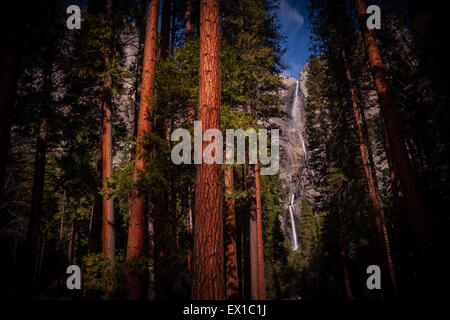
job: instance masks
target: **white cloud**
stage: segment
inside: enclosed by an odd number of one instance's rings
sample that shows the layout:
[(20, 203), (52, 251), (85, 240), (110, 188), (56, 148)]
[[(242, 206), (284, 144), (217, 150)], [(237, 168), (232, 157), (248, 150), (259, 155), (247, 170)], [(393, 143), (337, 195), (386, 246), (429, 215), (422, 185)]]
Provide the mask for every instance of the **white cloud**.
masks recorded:
[(282, 24), (284, 25), (286, 29), (294, 29), (297, 31), (301, 28), (304, 23), (304, 18), (299, 11), (290, 5), (288, 1), (286, 0), (281, 0), (280, 2), (279, 15), (281, 19)]

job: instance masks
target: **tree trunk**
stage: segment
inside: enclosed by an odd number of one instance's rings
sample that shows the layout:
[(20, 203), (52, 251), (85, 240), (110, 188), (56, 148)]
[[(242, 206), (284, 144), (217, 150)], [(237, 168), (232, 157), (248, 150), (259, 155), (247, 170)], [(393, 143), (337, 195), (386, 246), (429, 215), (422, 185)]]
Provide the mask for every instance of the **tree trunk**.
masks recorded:
[(257, 210), (257, 197), (256, 182), (255, 165), (249, 165), (249, 182), (251, 186), (250, 201), (251, 201), (249, 213), (249, 231), (250, 237), (249, 241), (250, 247), (250, 266), (251, 274), (250, 272), (251, 292), (251, 300), (259, 300), (259, 273), (258, 268), (259, 264), (258, 255), (258, 243)]
[(63, 194), (62, 209), (61, 213), (60, 228), (60, 237), (59, 239), (61, 243), (63, 240), (64, 221), (65, 205), (66, 191), (64, 190)]
[(176, 3), (172, 1), (171, 12), (171, 25), (170, 29), (171, 31), (170, 44), (170, 48), (172, 52), (173, 52), (175, 45), (176, 27)]
[[(249, 230), (250, 226), (250, 210), (246, 211), (245, 210), (241, 212), (241, 231), (240, 229), (241, 237), (241, 268), (242, 272), (241, 276), (242, 280), (242, 299), (247, 300), (251, 299), (251, 283), (250, 244)], [(244, 191), (247, 191), (247, 165), (244, 163), (243, 167), (244, 187)], [(245, 153), (244, 155), (244, 161), (245, 163)]]
[(69, 237), (68, 254), (68, 262), (70, 266), (72, 264), (73, 256), (73, 244), (75, 229), (75, 220), (72, 220), (70, 238)]
[[(194, 228), (194, 245), (192, 267), (192, 299), (225, 299), (224, 271), (223, 227), (222, 214), (222, 193), (221, 164), (197, 164), (197, 183)], [(219, 7), (218, 0), (205, 0), (201, 2), (200, 13), (201, 26), (200, 35), (200, 66), (199, 89), (199, 119), (202, 123), (202, 132), (211, 128), (220, 129), (220, 106), (221, 100), (220, 73), (220, 41), (219, 18)], [(208, 143), (202, 141), (202, 154)]]
[(163, 0), (162, 8), (161, 21), (160, 43), (159, 50), (159, 58), (164, 60), (167, 56), (167, 52), (169, 47), (170, 39), (170, 35), (171, 13), (171, 0)]
[(377, 93), (382, 117), (384, 122), (385, 133), (389, 146), (388, 152), (391, 152), (391, 158), (394, 166), (398, 171), (398, 176), (402, 190), (405, 196), (411, 221), (415, 236), (416, 243), (420, 253), (424, 259), (426, 265), (429, 261), (430, 245), (428, 235), (428, 223), (425, 210), (418, 190), (416, 178), (411, 166), (401, 130), (395, 103), (393, 101), (389, 86), (386, 79), (383, 65), (373, 31), (368, 29), (366, 25), (366, 4), (364, 0), (355, 0), (355, 7), (363, 37), (370, 68)]
[(99, 152), (97, 163), (96, 191), (94, 195), (94, 201), (93, 205), (89, 231), (89, 245), (88, 253), (98, 253), (102, 251), (102, 231), (103, 211), (102, 207), (103, 199), (102, 195), (99, 193), (102, 187), (102, 154), (103, 153)]
[(18, 31), (12, 26), (8, 26), (9, 29), (5, 38), (0, 48), (1, 55), (0, 60), (3, 66), (0, 75), (0, 96), (2, 97), (0, 100), (0, 154), (2, 155), (0, 158), (0, 194), (2, 193), (5, 181), (6, 169), (8, 158), (10, 143), (11, 121), (11, 114), (13, 109), (16, 96), (19, 65)]
[[(144, 163), (144, 159), (148, 152), (143, 143), (143, 138), (145, 134), (151, 131), (151, 119), (152, 115), (151, 102), (153, 96), (155, 72), (156, 68), (156, 55), (159, 0), (151, 0), (149, 4), (145, 40), (144, 48), (143, 69), (140, 103), (138, 126), (138, 131), (135, 164), (133, 178), (134, 183), (138, 182), (140, 173), (145, 170)], [(135, 185), (131, 191), (129, 197), (129, 203), (130, 207), (128, 215), (129, 219), (126, 261), (130, 262), (144, 255), (144, 246), (146, 227), (145, 218), (146, 214), (146, 196)], [(127, 287), (129, 292), (128, 299), (138, 299), (142, 297), (142, 281), (139, 270), (127, 269)]]
[(350, 97), (352, 104), (357, 135), (359, 142), (362, 163), (366, 179), (372, 211), (374, 218), (379, 243), (380, 257), (384, 268), (388, 270), (391, 280), (392, 287), (394, 291), (394, 295), (397, 296), (397, 288), (393, 263), (392, 259), (388, 234), (384, 217), (384, 211), (376, 180), (375, 172), (371, 167), (369, 161), (370, 154), (364, 136), (362, 121), (353, 83), (353, 81), (348, 63), (345, 49), (342, 49), (342, 58), (346, 72), (346, 76), (350, 93)]
[(225, 229), (225, 243), (226, 249), (225, 253), (226, 279), (227, 299), (232, 300), (239, 299), (238, 290), (237, 254), (236, 251), (236, 230), (235, 207), (235, 201), (232, 197), (234, 192), (234, 187), (233, 166), (226, 166), (224, 171), (225, 191), (225, 195), (230, 197), (226, 199), (225, 222), (224, 231)]
[(187, 42), (190, 38), (192, 35), (191, 16), (191, 0), (187, 0), (186, 2), (186, 6), (184, 15), (185, 23), (185, 41)]
[(261, 192), (260, 187), (260, 178), (259, 165), (257, 162), (255, 165), (255, 175), (256, 197), (257, 223), (257, 237), (258, 243), (257, 241), (258, 255), (258, 284), (259, 300), (265, 300), (266, 298), (265, 282), (264, 261), (263, 235), (262, 218)]
[[(102, 101), (102, 170), (103, 192), (107, 192), (107, 180), (111, 178), (112, 164), (112, 116), (111, 111), (112, 100), (111, 75), (108, 71), (106, 74), (106, 78), (103, 84)], [(102, 235), (102, 250), (108, 260), (113, 261), (115, 257), (114, 213), (113, 206), (113, 200), (108, 198), (108, 194), (103, 194), (102, 203), (103, 220)], [(111, 66), (111, 60), (113, 55), (112, 48), (113, 37), (112, 35), (105, 47), (104, 61), (105, 65), (105, 70), (109, 70)], [(112, 0), (106, 0), (106, 15), (109, 22), (109, 29), (112, 34)]]
[[(135, 102), (134, 106), (133, 131), (133, 136), (135, 140), (137, 138), (138, 126), (138, 119), (140, 99), (141, 91), (142, 71), (143, 67), (142, 62), (144, 51), (145, 34), (146, 22), (145, 23), (147, 2), (146, 0), (141, 0), (140, 12), (139, 16), (138, 25), (139, 30), (138, 37), (138, 50), (136, 60), (135, 78), (134, 85), (134, 98)], [(135, 160), (136, 150), (136, 145), (133, 143), (131, 155), (133, 161)]]
[(156, 299), (161, 300), (168, 298), (170, 289), (169, 278), (170, 271), (169, 273), (170, 266), (168, 261), (169, 255), (168, 249), (169, 245), (168, 242), (172, 240), (168, 237), (169, 231), (169, 221), (168, 198), (167, 188), (165, 185), (161, 187), (161, 192), (157, 195), (155, 200), (153, 213), (154, 235), (154, 241), (155, 245), (154, 252), (155, 282), (155, 293)]
[[(40, 228), (42, 213), (42, 208), (44, 192), (44, 184), (46, 160), (46, 152), (48, 128), (48, 121), (49, 111), (52, 101), (51, 93), (52, 89), (52, 70), (54, 50), (52, 46), (48, 44), (47, 51), (47, 57), (43, 72), (42, 101), (40, 113), (39, 129), (36, 147), (35, 163), (30, 216), (29, 219), (26, 241), (26, 249), (27, 259), (26, 266), (28, 269), (28, 277), (33, 278), (34, 272), (36, 268), (36, 254), (38, 250), (38, 241), (40, 233)], [(32, 294), (33, 290), (30, 286), (28, 294)], [(28, 283), (32, 287), (33, 281), (32, 279)]]
[(349, 274), (347, 265), (346, 261), (346, 257), (345, 250), (342, 237), (342, 231), (340, 217), (338, 212), (336, 212), (337, 233), (338, 237), (338, 244), (340, 260), (344, 279), (344, 283), (347, 296), (349, 300), (354, 300), (350, 284)]

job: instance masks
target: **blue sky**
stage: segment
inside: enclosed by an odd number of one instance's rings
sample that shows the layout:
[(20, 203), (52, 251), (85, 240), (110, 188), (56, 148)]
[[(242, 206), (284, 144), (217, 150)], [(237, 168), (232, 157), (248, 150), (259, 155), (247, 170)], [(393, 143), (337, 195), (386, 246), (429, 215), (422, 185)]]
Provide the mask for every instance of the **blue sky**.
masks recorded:
[(311, 53), (309, 52), (310, 40), (309, 25), (307, 8), (308, 0), (280, 0), (280, 6), (278, 14), (282, 25), (282, 30), (286, 38), (284, 46), (288, 49), (287, 50), (284, 56), (284, 61), (288, 68), (282, 74), (298, 78)]

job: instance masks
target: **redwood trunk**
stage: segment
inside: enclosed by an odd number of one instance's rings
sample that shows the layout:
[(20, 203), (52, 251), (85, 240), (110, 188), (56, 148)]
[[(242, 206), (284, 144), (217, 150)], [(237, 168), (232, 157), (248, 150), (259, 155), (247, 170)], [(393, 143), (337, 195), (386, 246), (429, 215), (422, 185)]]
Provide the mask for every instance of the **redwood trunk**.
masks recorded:
[(262, 220), (261, 190), (260, 189), (260, 178), (259, 165), (257, 162), (255, 166), (256, 204), (257, 216), (257, 232), (258, 264), (258, 282), (259, 300), (265, 300), (266, 298), (265, 282), (264, 261), (263, 235)]
[(374, 170), (372, 170), (369, 160), (371, 156), (365, 140), (362, 121), (353, 83), (353, 81), (347, 59), (345, 49), (342, 49), (342, 56), (346, 73), (350, 94), (356, 127), (357, 135), (359, 142), (361, 157), (364, 171), (369, 192), (369, 196), (371, 204), (371, 208), (373, 213), (379, 244), (380, 256), (383, 266), (388, 269), (394, 293), (397, 296), (397, 288), (393, 263), (391, 254), (390, 245), (387, 229), (384, 217), (384, 211), (382, 201), (376, 183), (376, 178)]
[(250, 267), (251, 299), (254, 300), (259, 300), (259, 286), (258, 255), (258, 249), (257, 206), (257, 199), (256, 182), (255, 166), (250, 164), (249, 169), (249, 177), (251, 188), (250, 201), (251, 201), (249, 213), (249, 229), (250, 263)]
[(238, 288), (237, 252), (236, 249), (236, 229), (235, 206), (235, 201), (232, 197), (234, 190), (234, 185), (233, 166), (227, 166), (224, 171), (225, 191), (225, 195), (229, 197), (226, 200), (225, 223), (224, 230), (225, 228), (225, 240), (226, 250), (225, 255), (226, 277), (227, 299), (239, 299)]
[(381, 114), (383, 118), (386, 138), (389, 145), (387, 152), (391, 153), (392, 166), (398, 170), (398, 176), (402, 190), (405, 196), (416, 242), (420, 252), (426, 264), (430, 245), (428, 235), (427, 218), (417, 185), (416, 179), (409, 160), (407, 151), (402, 134), (395, 103), (393, 101), (389, 86), (385, 77), (384, 68), (373, 31), (368, 29), (366, 25), (366, 3), (362, 0), (355, 0), (355, 7), (363, 37), (370, 68), (377, 93), (380, 106)]
[(345, 288), (348, 299), (353, 300), (354, 300), (350, 284), (349, 274), (347, 265), (346, 261), (346, 257), (344, 245), (342, 237), (342, 231), (340, 218), (339, 213), (336, 213), (337, 230), (338, 240), (339, 255), (343, 274)]
[[(194, 228), (194, 245), (192, 267), (192, 299), (225, 299), (224, 269), (223, 229), (222, 210), (222, 193), (221, 164), (197, 164), (197, 183)], [(199, 87), (199, 119), (202, 123), (202, 131), (212, 128), (220, 129), (220, 102), (221, 97), (220, 78), (220, 42), (219, 19), (219, 7), (218, 0), (203, 0), (200, 7), (200, 64)], [(202, 154), (207, 144), (203, 140), (202, 147)]]
[[(107, 192), (106, 183), (107, 179), (111, 179), (112, 163), (112, 117), (111, 110), (112, 98), (111, 75), (108, 71), (106, 74), (106, 78), (103, 84), (102, 109), (102, 170), (103, 192)], [(103, 194), (102, 203), (103, 220), (102, 235), (102, 250), (108, 260), (113, 261), (115, 257), (115, 245), (113, 200), (108, 198), (108, 194)], [(106, 46), (104, 58), (105, 66), (105, 70), (109, 70), (111, 66), (112, 52), (112, 44), (113, 38), (111, 37), (110, 41)], [(108, 0), (106, 3), (106, 14), (110, 24), (109, 29), (112, 30), (111, 24), (112, 14), (112, 0)]]
[[(144, 159), (148, 152), (143, 144), (143, 138), (151, 129), (151, 118), (152, 116), (151, 103), (153, 96), (155, 72), (156, 68), (156, 55), (158, 16), (159, 0), (152, 0), (149, 4), (144, 48), (143, 69), (138, 126), (138, 131), (135, 164), (133, 178), (134, 183), (138, 182), (140, 173), (145, 170), (144, 163)], [(129, 200), (130, 209), (128, 214), (129, 219), (126, 261), (130, 262), (144, 255), (144, 246), (146, 227), (145, 219), (146, 215), (146, 196), (135, 185), (130, 193)], [(139, 272), (130, 268), (127, 271), (127, 287), (129, 292), (128, 299), (140, 299), (143, 295), (142, 280)]]

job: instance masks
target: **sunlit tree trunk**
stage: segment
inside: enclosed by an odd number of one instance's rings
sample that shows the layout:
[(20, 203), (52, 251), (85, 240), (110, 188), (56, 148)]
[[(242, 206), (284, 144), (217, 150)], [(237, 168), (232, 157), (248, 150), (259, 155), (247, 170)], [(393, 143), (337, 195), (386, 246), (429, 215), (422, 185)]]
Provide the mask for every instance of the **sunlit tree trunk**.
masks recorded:
[(425, 263), (428, 263), (427, 258), (429, 255), (430, 245), (428, 235), (428, 223), (425, 211), (417, 185), (417, 181), (410, 162), (401, 129), (395, 103), (392, 98), (391, 91), (385, 76), (384, 67), (382, 62), (373, 30), (368, 29), (366, 25), (366, 3), (362, 0), (355, 0), (355, 7), (363, 37), (367, 56), (370, 68), (377, 93), (381, 112), (383, 119), (386, 138), (389, 146), (387, 152), (391, 152), (392, 169), (397, 170), (401, 188), (405, 196), (412, 225), (414, 232), (417, 245)]
[[(222, 189), (221, 164), (201, 164), (197, 165), (197, 183), (194, 228), (194, 245), (192, 267), (192, 290), (191, 295), (192, 299), (225, 299), (224, 269), (223, 229), (222, 212)], [(220, 73), (220, 42), (219, 19), (219, 5), (218, 0), (203, 0), (200, 7), (200, 65), (199, 88), (199, 120), (202, 121), (203, 131), (213, 128), (220, 129), (220, 112), (221, 100)], [(203, 140), (202, 145), (202, 155), (207, 143)]]
[(265, 300), (266, 298), (265, 282), (264, 261), (263, 235), (262, 218), (261, 192), (260, 185), (260, 178), (259, 165), (257, 162), (255, 165), (255, 176), (256, 198), (257, 222), (257, 241), (258, 255), (258, 291), (260, 300)]
[[(140, 174), (145, 170), (144, 161), (148, 151), (144, 146), (143, 142), (143, 138), (151, 129), (151, 119), (152, 115), (151, 102), (153, 95), (156, 66), (156, 57), (158, 14), (159, 0), (151, 0), (149, 4), (144, 48), (143, 69), (138, 126), (138, 131), (135, 164), (133, 178), (134, 183), (138, 182)], [(131, 191), (129, 197), (129, 211), (128, 215), (129, 219), (126, 259), (129, 262), (144, 256), (144, 247), (146, 228), (146, 196), (135, 185)], [(142, 281), (139, 270), (135, 270), (129, 268), (126, 275), (127, 281), (127, 287), (129, 292), (128, 299), (137, 299), (141, 298), (143, 294)]]
[[(138, 119), (140, 99), (141, 92), (142, 72), (143, 67), (142, 63), (144, 48), (145, 37), (146, 21), (146, 16), (147, 0), (141, 0), (140, 11), (138, 18), (138, 26), (139, 30), (138, 37), (138, 49), (137, 53), (135, 74), (134, 83), (134, 98), (135, 102), (134, 106), (133, 129), (133, 136), (135, 140), (137, 138), (138, 126)], [(132, 159), (134, 160), (136, 153), (136, 146), (137, 145), (133, 144), (132, 149)]]
[(374, 218), (379, 243), (380, 255), (383, 266), (388, 269), (394, 293), (397, 296), (397, 288), (394, 267), (392, 259), (389, 239), (384, 216), (384, 211), (382, 202), (376, 182), (376, 178), (375, 173), (372, 169), (369, 161), (370, 153), (364, 137), (363, 126), (359, 108), (356, 96), (352, 77), (349, 66), (345, 49), (342, 49), (341, 53), (345, 68), (353, 111), (357, 135), (359, 143), (362, 162), (367, 184), (371, 206)]

